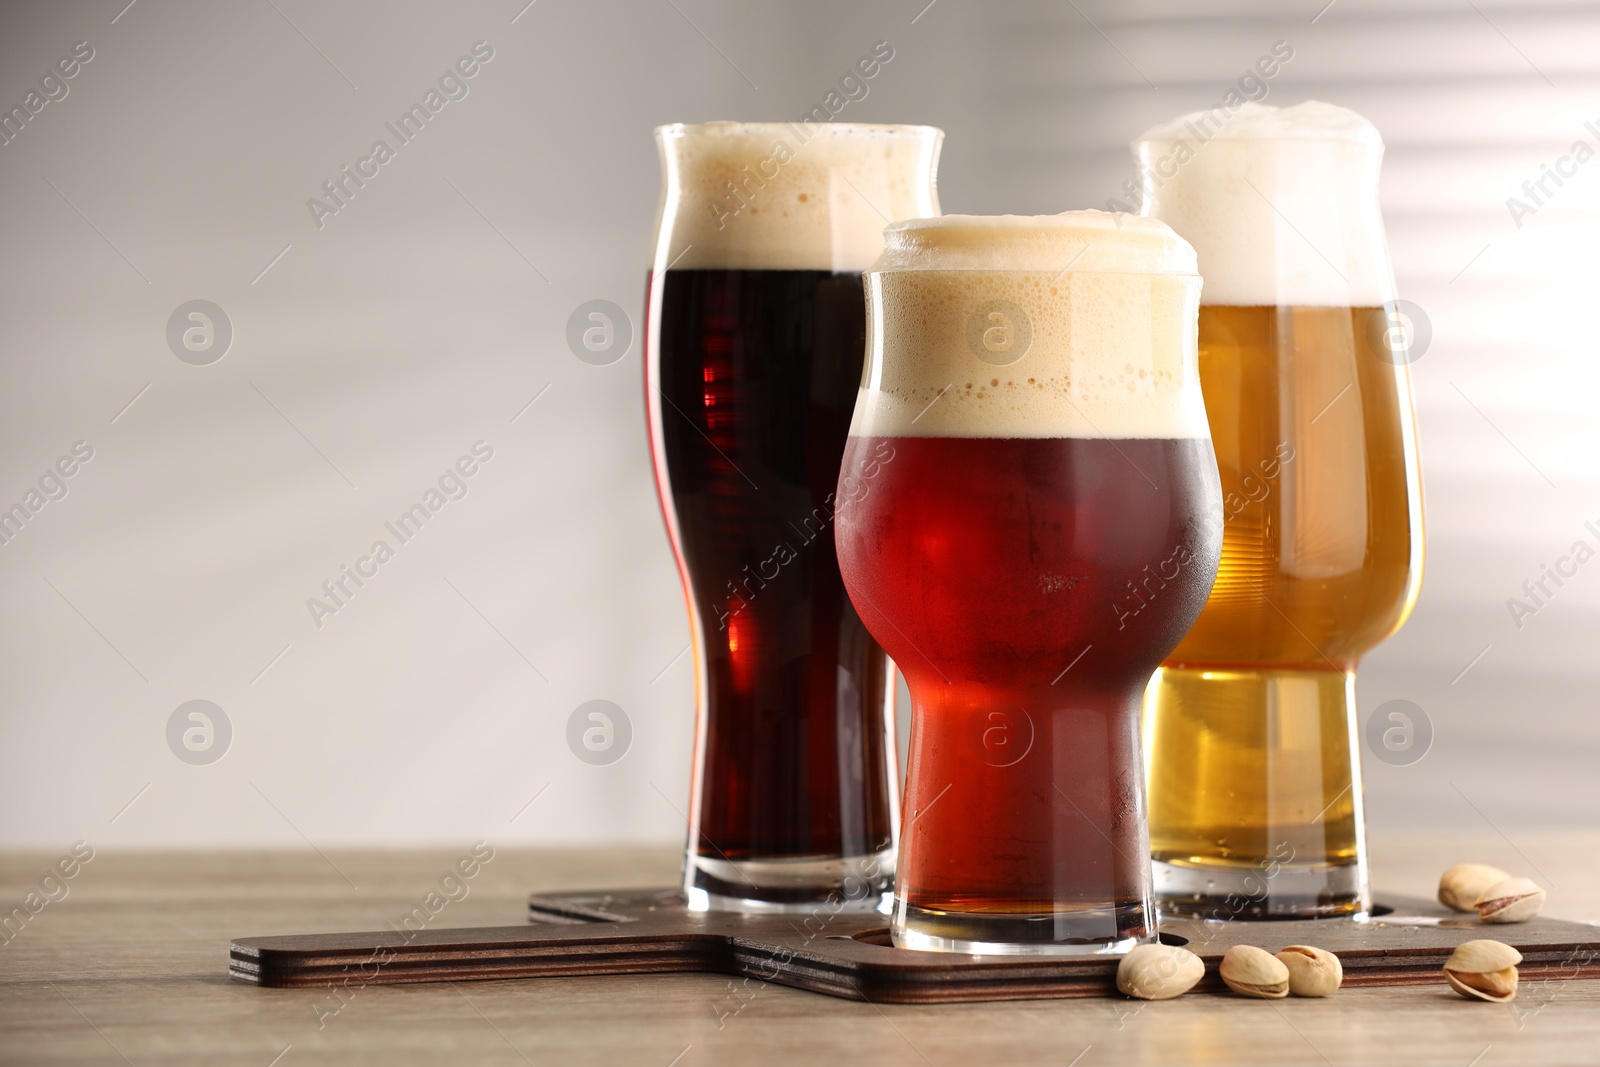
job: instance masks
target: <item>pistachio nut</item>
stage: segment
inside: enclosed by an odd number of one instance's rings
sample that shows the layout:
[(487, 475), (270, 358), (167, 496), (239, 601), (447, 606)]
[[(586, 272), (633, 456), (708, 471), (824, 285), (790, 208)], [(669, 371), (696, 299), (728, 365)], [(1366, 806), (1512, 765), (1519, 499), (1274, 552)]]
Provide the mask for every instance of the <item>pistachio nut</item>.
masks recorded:
[(1526, 921), (1538, 915), (1546, 898), (1546, 892), (1534, 882), (1525, 878), (1507, 878), (1488, 888), (1475, 902), (1480, 921), (1487, 923), (1513, 923)]
[(1291, 945), (1276, 954), (1276, 958), (1284, 964), (1288, 972), (1288, 990), (1292, 995), (1307, 997), (1324, 997), (1332, 994), (1340, 987), (1342, 980), (1342, 966), (1337, 956), (1319, 948), (1301, 945)]
[(1266, 999), (1275, 999), (1287, 996), (1289, 989), (1289, 971), (1283, 962), (1261, 948), (1237, 944), (1226, 952), (1219, 968), (1220, 977), (1229, 988), (1240, 995)]
[(1441, 874), (1438, 891), (1438, 898), (1441, 903), (1454, 910), (1466, 912), (1474, 911), (1476, 902), (1485, 891), (1495, 884), (1511, 877), (1509, 873), (1493, 866), (1474, 863), (1464, 863), (1452, 866)]
[(1198, 955), (1184, 948), (1160, 944), (1144, 944), (1135, 947), (1119, 962), (1116, 979), (1118, 989), (1127, 996), (1145, 1000), (1163, 1000), (1176, 997), (1192, 989), (1204, 975), (1204, 964)]
[(1444, 966), (1444, 975), (1453, 989), (1464, 997), (1506, 1003), (1515, 997), (1518, 979), (1517, 965), (1523, 958), (1515, 948), (1497, 941), (1482, 939), (1465, 942), (1456, 948)]

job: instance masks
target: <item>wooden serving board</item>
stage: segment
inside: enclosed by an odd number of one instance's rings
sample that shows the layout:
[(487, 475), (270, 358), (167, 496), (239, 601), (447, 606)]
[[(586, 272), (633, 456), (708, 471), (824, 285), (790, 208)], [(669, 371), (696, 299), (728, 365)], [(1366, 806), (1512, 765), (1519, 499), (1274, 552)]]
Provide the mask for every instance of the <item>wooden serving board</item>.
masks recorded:
[[(1115, 994), (1116, 958), (1024, 957), (912, 951), (892, 948), (883, 916), (817, 911), (809, 916), (688, 912), (674, 890), (630, 890), (531, 897), (528, 918), (537, 925), (240, 938), (230, 945), (230, 975), (237, 980), (269, 987), (314, 987), (565, 976), (704, 972), (743, 976), (749, 984), (775, 983), (851, 999), (887, 1004), (1087, 997)], [(1475, 938), (1494, 938), (1520, 949), (1522, 981), (1600, 977), (1600, 927), (1542, 917), (1522, 924), (1485, 925), (1424, 899), (1389, 896), (1370, 922), (1339, 920), (1233, 922), (1168, 919), (1161, 923), (1162, 941), (1185, 945), (1205, 959), (1208, 973), (1200, 988), (1222, 988), (1215, 968), (1228, 947), (1245, 943), (1276, 951), (1289, 944), (1313, 944), (1340, 956), (1346, 986), (1391, 986), (1441, 982), (1440, 968), (1456, 945)]]

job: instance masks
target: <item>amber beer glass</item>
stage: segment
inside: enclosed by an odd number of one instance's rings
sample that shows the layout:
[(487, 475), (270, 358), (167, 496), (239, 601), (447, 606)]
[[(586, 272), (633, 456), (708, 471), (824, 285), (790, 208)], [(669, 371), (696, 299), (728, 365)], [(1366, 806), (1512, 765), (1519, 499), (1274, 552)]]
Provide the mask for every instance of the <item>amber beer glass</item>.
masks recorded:
[(1312, 102), (1281, 110), (1250, 104), (1231, 116), (1225, 111), (1186, 116), (1149, 131), (1133, 146), (1147, 180), (1145, 213), (1167, 222), (1196, 248), (1205, 285), (1200, 315), (1200, 375), (1223, 488), (1224, 539), (1220, 573), (1200, 619), (1151, 682), (1145, 707), (1151, 842), (1157, 898), (1166, 912), (1221, 918), (1362, 917), (1370, 908), (1359, 762), (1355, 671), (1361, 656), (1401, 626), (1415, 601), (1422, 573), (1423, 527), (1411, 387), (1378, 201), (1382, 141), (1374, 126), (1349, 110)]
[(917, 949), (1020, 954), (1115, 954), (1154, 938), (1139, 732), (1139, 704), (1150, 675), (1195, 619), (1213, 580), (1221, 537), (1219, 488), (1197, 379), (1195, 333), (1199, 284), (1192, 249), (1161, 223), (1132, 216), (1077, 212), (1041, 218), (952, 216), (891, 225), (885, 253), (868, 275), (868, 362), (840, 473), (837, 539), (846, 588), (867, 626), (903, 669), (914, 704), (892, 935), (895, 945)]
[(664, 178), (648, 297), (647, 408), (656, 484), (688, 605), (697, 699), (697, 726), (683, 891), (691, 908), (744, 910), (887, 909), (895, 864), (898, 782), (892, 711), (894, 669), (843, 592), (834, 545), (834, 490), (864, 357), (863, 271), (881, 251), (884, 220), (938, 214), (934, 173), (943, 133), (933, 128), (865, 125), (710, 123), (657, 129)]

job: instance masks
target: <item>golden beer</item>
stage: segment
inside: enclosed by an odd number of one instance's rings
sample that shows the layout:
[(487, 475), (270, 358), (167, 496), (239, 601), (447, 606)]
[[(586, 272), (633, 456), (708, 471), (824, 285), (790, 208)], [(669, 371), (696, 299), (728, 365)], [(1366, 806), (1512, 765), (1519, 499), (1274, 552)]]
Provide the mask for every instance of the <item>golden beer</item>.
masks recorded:
[[(1315, 104), (1281, 111), (1253, 107), (1222, 128), (1147, 199), (1147, 208), (1196, 245), (1205, 284), (1199, 318), (1200, 376), (1223, 489), (1224, 543), (1219, 574), (1201, 617), (1151, 681), (1144, 708), (1150, 831), (1156, 893), (1164, 912), (1220, 918), (1273, 918), (1362, 914), (1369, 909), (1354, 674), (1361, 655), (1398, 629), (1413, 606), (1421, 578), (1422, 524), (1411, 390), (1404, 351), (1391, 349), (1393, 287), (1375, 197), (1382, 146), (1371, 126), (1344, 110)], [(1147, 135), (1135, 148), (1148, 163), (1174, 151), (1175, 137)]]

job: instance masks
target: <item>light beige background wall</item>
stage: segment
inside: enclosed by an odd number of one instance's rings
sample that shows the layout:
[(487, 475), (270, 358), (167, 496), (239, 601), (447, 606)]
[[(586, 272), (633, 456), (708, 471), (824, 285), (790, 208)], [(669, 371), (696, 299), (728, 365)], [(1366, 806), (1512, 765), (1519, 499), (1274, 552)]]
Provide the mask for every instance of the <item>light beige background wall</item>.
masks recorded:
[[(1360, 682), (1365, 710), (1402, 697), (1423, 707), (1436, 732), (1431, 752), (1409, 767), (1368, 760), (1369, 818), (1381, 827), (1441, 826), (1512, 838), (1529, 824), (1592, 824), (1599, 815), (1600, 562), (1586, 566), (1519, 630), (1505, 602), (1600, 520), (1595, 305), (1600, 296), (1600, 162), (1588, 162), (1519, 227), (1504, 202), (1581, 140), (1600, 149), (1600, 8), (1592, 4), (1536, 3), (1316, 2), (790, 3), (677, 0), (343, 4), (99, 1), (6, 6), (0, 14), (0, 103), (10, 109), (80, 40), (94, 56), (0, 153), (0, 505), (10, 506), (80, 440), (94, 455), (0, 552), (0, 846), (379, 845), (488, 839), (497, 843), (668, 841), (682, 836), (692, 714), (686, 624), (648, 473), (637, 322), (658, 179), (650, 128), (671, 120), (799, 117), (879, 39), (895, 56), (841, 119), (933, 123), (948, 130), (940, 187), (946, 211), (1034, 213), (1105, 204), (1131, 170), (1124, 143), (1152, 122), (1213, 103), (1277, 39), (1295, 48), (1267, 102), (1327, 98), (1367, 113), (1389, 138), (1383, 196), (1402, 293), (1426, 309), (1434, 339), (1416, 366), (1431, 552), (1420, 608), (1405, 631), (1373, 655)], [(480, 439), (494, 458), (320, 630), (305, 604)], [(494, 54), (427, 126), (319, 229), (305, 204), (481, 40)], [(608, 367), (580, 362), (564, 341), (569, 314), (592, 299), (613, 300), (635, 317), (631, 349)], [(564, 739), (571, 711), (597, 697), (622, 706), (634, 726), (630, 751), (609, 767), (579, 762)], [(173, 309), (194, 298), (216, 302), (233, 323), (231, 349), (209, 367), (179, 361), (164, 336)], [(221, 706), (234, 735), (221, 760), (191, 766), (168, 749), (168, 718), (195, 698)]]

